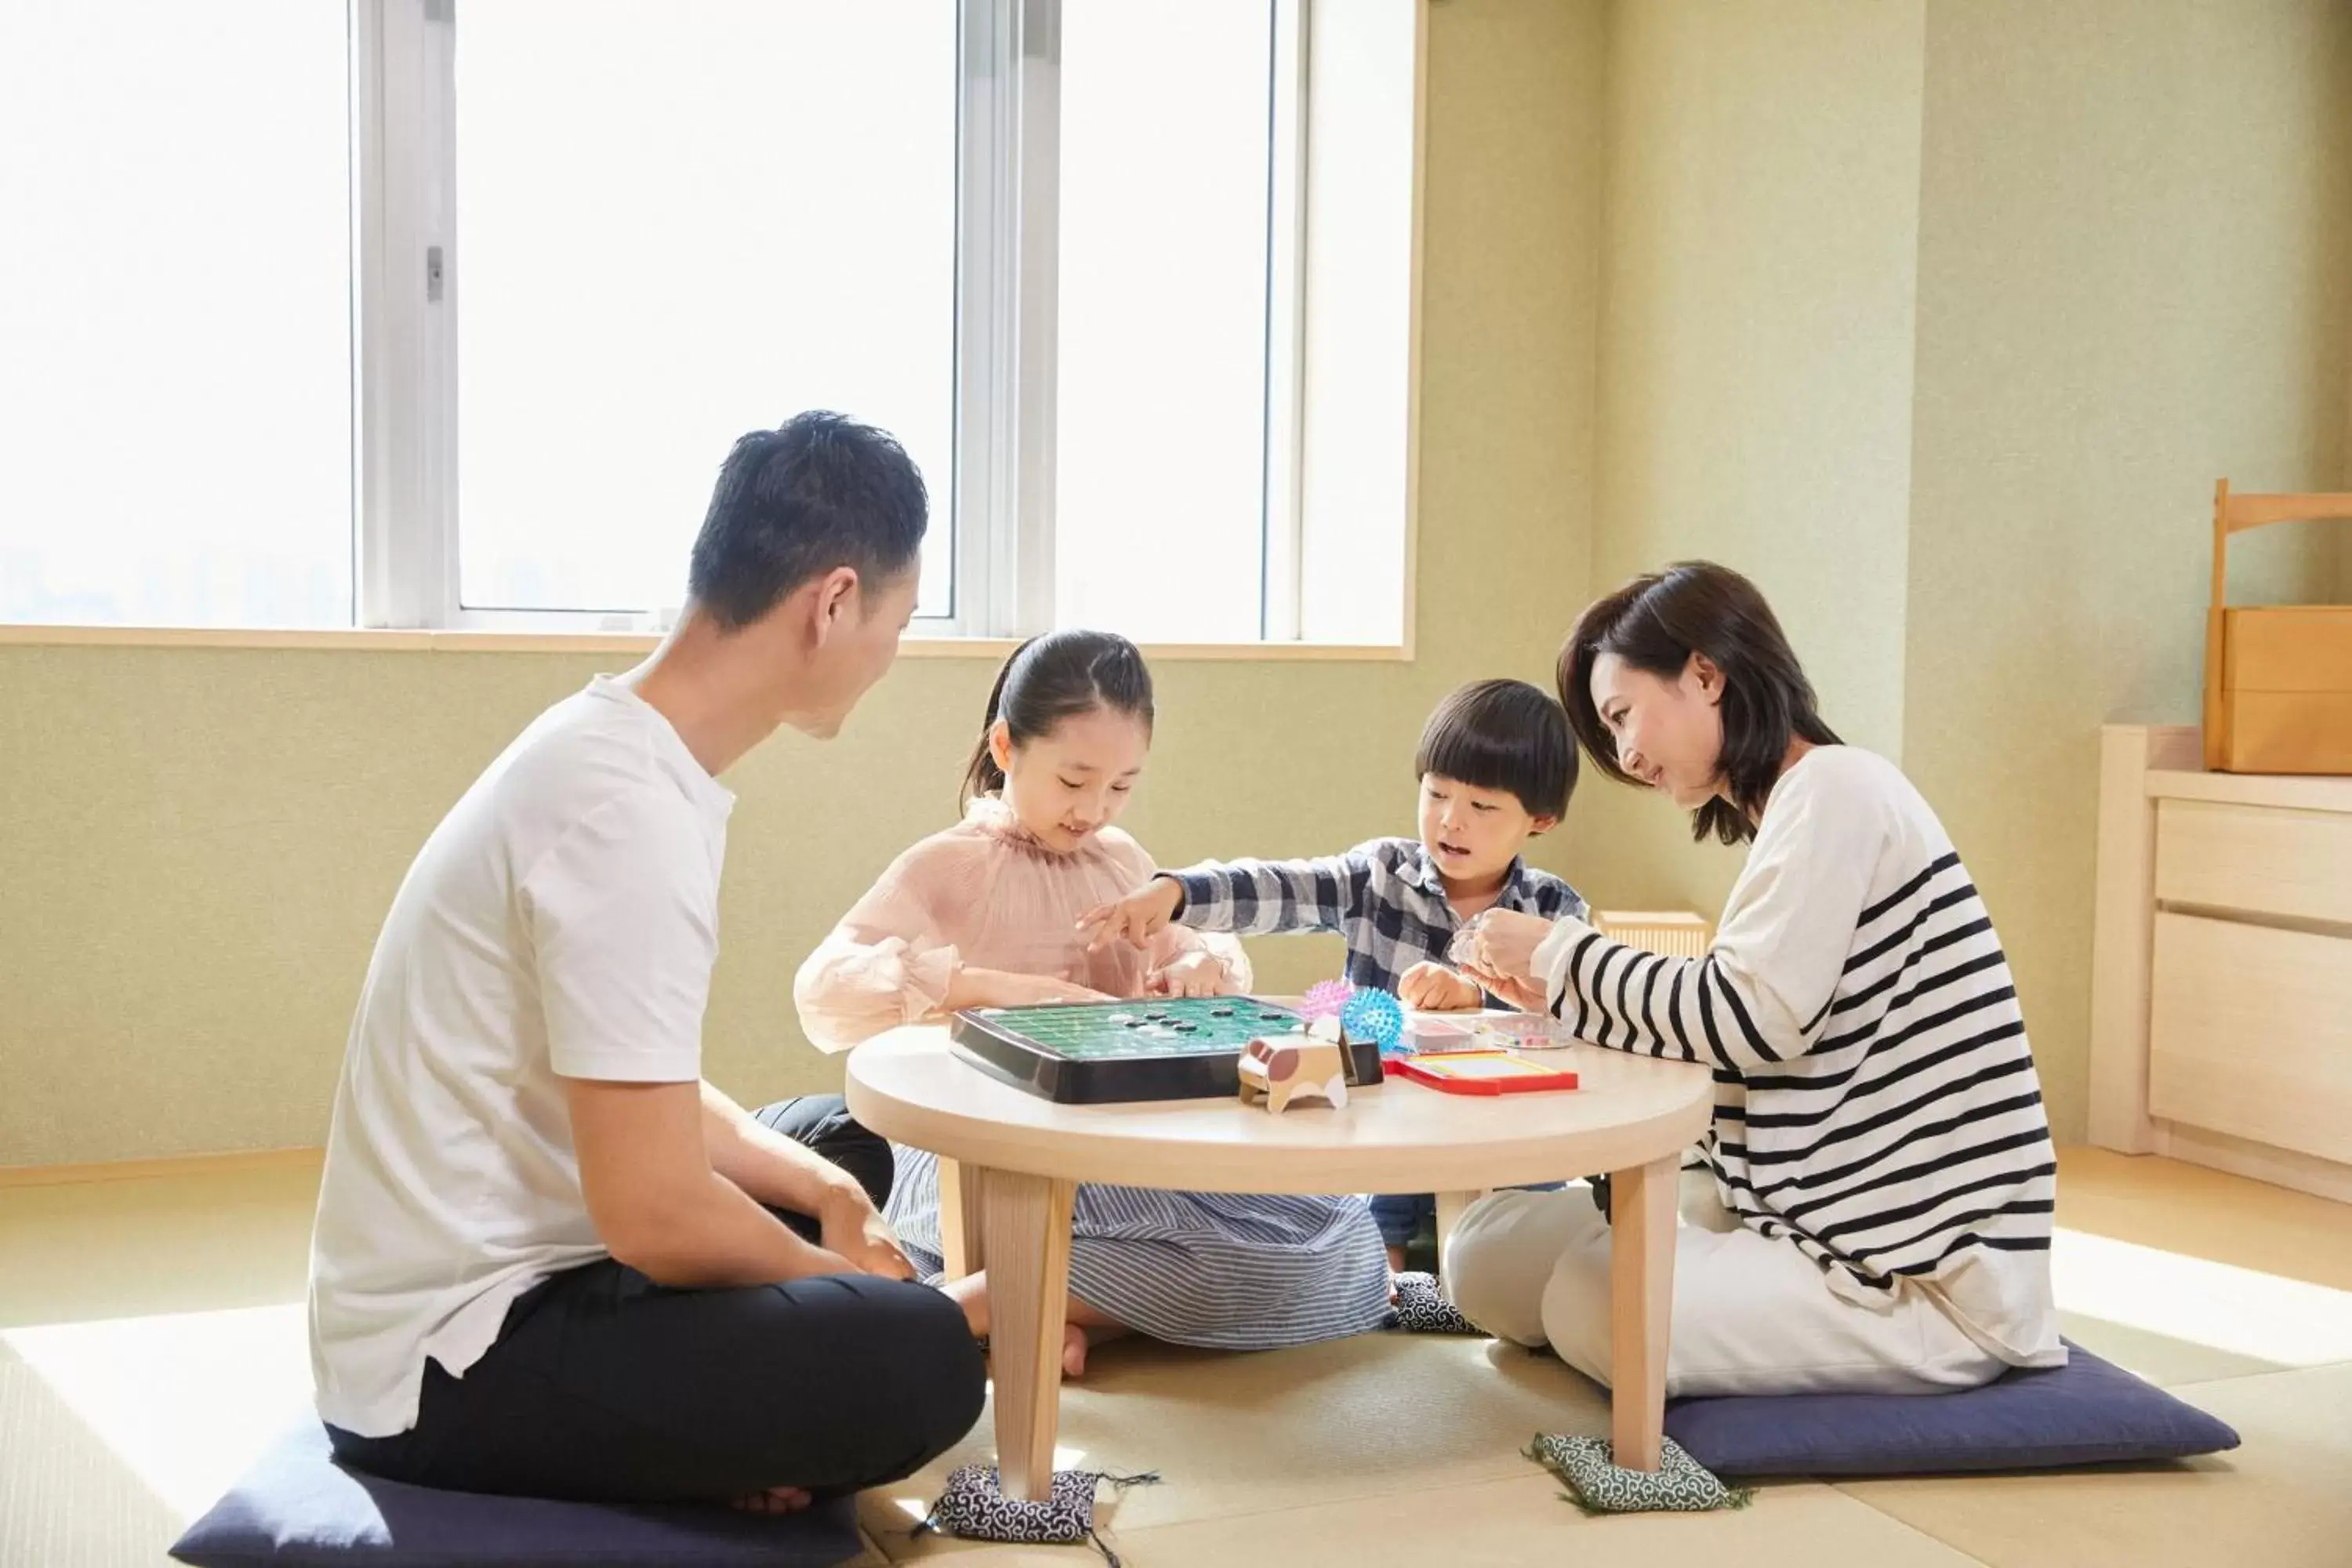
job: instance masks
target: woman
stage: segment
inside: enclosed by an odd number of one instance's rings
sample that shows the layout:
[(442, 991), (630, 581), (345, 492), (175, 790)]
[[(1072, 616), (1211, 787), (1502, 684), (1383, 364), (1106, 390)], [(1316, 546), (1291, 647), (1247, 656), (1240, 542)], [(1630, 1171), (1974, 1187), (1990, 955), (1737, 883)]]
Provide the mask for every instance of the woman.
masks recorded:
[[(1662, 792), (1692, 815), (1696, 837), (1752, 845), (1709, 953), (1696, 960), (1661, 957), (1615, 943), (1581, 921), (1494, 913), (1472, 934), (1469, 969), (1499, 994), (1551, 1010), (1595, 1045), (1708, 1064), (1716, 1080), (1715, 1118), (1685, 1184), (1667, 1377), (1669, 1394), (1915, 1392), (1979, 1385), (2011, 1367), (2063, 1364), (2047, 1269), (2056, 1166), (2011, 975), (1984, 906), (1934, 813), (1893, 763), (1838, 742), (1770, 609), (1751, 583), (1724, 567), (1694, 563), (1635, 580), (1587, 609), (1559, 656), (1560, 694), (1581, 747), (1606, 774)], [(1465, 1213), (1444, 1260), (1451, 1295), (1464, 1313), (1501, 1338), (1542, 1344), (1604, 1384), (1612, 1363), (1608, 1222), (1587, 1191), (1496, 1194)]]

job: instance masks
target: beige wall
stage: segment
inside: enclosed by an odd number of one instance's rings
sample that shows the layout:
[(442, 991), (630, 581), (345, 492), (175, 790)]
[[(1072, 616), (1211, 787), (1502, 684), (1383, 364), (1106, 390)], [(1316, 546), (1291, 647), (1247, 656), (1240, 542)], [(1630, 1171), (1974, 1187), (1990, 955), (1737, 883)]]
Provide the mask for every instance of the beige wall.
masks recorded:
[[(2352, 7), (2326, 0), (2214, 5), (2179, 0), (1938, 0), (1928, 18), (1904, 760), (1967, 856), (2011, 954), (2057, 1131), (2081, 1137), (2086, 1081), (2097, 725), (2107, 720), (2195, 722), (2199, 708), (2213, 480), (2270, 490), (2343, 486), (2352, 312)], [(2323, 531), (2280, 529), (2245, 538), (2233, 585), (2242, 601), (2326, 597), (2332, 541)]]
[[(1446, 0), (1431, 7), (1417, 663), (1163, 665), (1161, 747), (1130, 823), (1160, 858), (1323, 848), (1410, 824), (1410, 744), (1434, 697), (1476, 674), (1545, 676), (1560, 633), (1593, 588), (1681, 555), (1717, 555), (1763, 582), (1849, 738), (1898, 755), (1947, 819), (2004, 929), (2062, 1136), (2082, 1131), (2095, 728), (2104, 720), (2193, 717), (2210, 485), (2217, 475), (2273, 488), (2352, 485), (2352, 8), (2342, 0)], [(385, 902), (423, 835), (513, 731), (602, 662), (557, 655), (0, 647), (0, 1163), (97, 1160), (317, 1141), (359, 977)], [(790, 1022), (794, 963), (895, 849), (947, 820), (960, 757), (992, 670), (967, 660), (907, 663), (833, 747), (782, 738), (742, 765), (709, 1039), (712, 1076), (747, 1100), (836, 1082)], [(1690, 845), (1671, 812), (1593, 782), (1541, 857), (1605, 904), (1717, 905), (1739, 857)], [(2278, 536), (2249, 542), (2241, 595), (2352, 595), (2352, 542)], [(1270, 984), (1296, 984), (1332, 963), (1328, 943), (1260, 945)]]
[[(1895, 752), (1901, 747), (1915, 263), (1917, 249), (1923, 0), (1866, 5), (1831, 0), (1753, 6), (1719, 0), (1622, 0), (1610, 7), (1595, 582), (1601, 588), (1673, 560), (1704, 556), (1735, 565), (1760, 582), (1806, 658), (1834, 723), (1854, 742)], [(1717, 909), (1741, 863), (1735, 851), (1692, 849), (1685, 818), (1602, 782), (1588, 782), (1577, 806), (1576, 864), (1595, 898), (1618, 903)]]
[[(1994, 910), (2015, 965), (2060, 1136), (2083, 1132), (2096, 726), (2110, 719), (2195, 719), (2213, 479), (2272, 489), (2344, 484), (2352, 341), (2352, 9), (2338, 0), (2014, 0), (1748, 7), (1720, 0), (1616, 0), (1610, 7), (1595, 587), (1683, 555), (1708, 555), (1749, 571), (1770, 595), (1843, 733), (1898, 758), (1945, 818)], [(1691, 847), (1672, 814), (1594, 785), (1570, 843), (1587, 887), (1605, 901), (1716, 908), (1740, 862), (1737, 853)], [(2233, 579), (2242, 600), (2352, 594), (2347, 542), (2313, 531), (2252, 536)]]
[[(566, 656), (0, 647), (0, 1164), (103, 1160), (310, 1142), (321, 1139), (351, 1008), (383, 909), (419, 842), (478, 771), (532, 714), (608, 661)], [(1429, 704), (1454, 682), (1496, 672), (1541, 677), (1564, 616), (1588, 590), (1600, 96), (1597, 7), (1480, 2), (1432, 9), (1423, 376), (1418, 661), (1412, 664), (1163, 664), (1160, 751), (1129, 823), (1163, 860), (1228, 851), (1307, 852), (1411, 826), (1411, 746)], [(800, 1043), (788, 1002), (793, 967), (893, 852), (951, 817), (956, 775), (993, 669), (974, 661), (907, 661), (833, 746), (781, 737), (730, 774), (739, 795), (722, 910), (724, 952), (707, 1031), (710, 1075), (747, 1100), (837, 1083), (839, 1067)], [(1311, 941), (1259, 949), (1278, 984), (1329, 971), (1334, 950)]]

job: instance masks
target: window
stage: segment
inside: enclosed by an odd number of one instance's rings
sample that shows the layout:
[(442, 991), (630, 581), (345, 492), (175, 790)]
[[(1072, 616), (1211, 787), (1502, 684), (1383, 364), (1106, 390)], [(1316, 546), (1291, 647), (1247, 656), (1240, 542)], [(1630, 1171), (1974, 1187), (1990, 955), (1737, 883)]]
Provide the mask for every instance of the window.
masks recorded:
[(0, 621), (269, 626), (351, 626), (352, 616), (351, 224), (345, 14), (316, 0), (248, 0), (195, 7), (173, 0), (73, 0), (73, 4), (0, 5), (0, 208), (9, 229), (0, 265), (0, 416), (8, 458), (0, 466)]
[(1269, 0), (1065, 0), (1061, 57), (1054, 605), (1058, 624), (1099, 626), (1157, 641), (1250, 641), (1265, 636), (1269, 269), (1272, 258), (1274, 6)]
[[(615, 0), (483, 0), (463, 5), (456, 37), (455, 105), (458, 606), (462, 611), (657, 611), (681, 603), (685, 559), (728, 438), (810, 406), (841, 406), (893, 431), (936, 484), (952, 474), (956, 221), (955, 0), (708, 0), (665, 9)], [(934, 525), (923, 611), (949, 613), (952, 528)]]
[(1417, 0), (709, 0), (659, 8), (604, 0), (91, 0), (0, 11), (0, 206), (43, 240), (0, 255), (0, 391), (29, 458), (0, 471), (0, 620), (643, 630), (677, 612), (688, 548), (730, 438), (808, 406), (833, 406), (895, 431), (926, 473), (934, 500), (918, 633), (1003, 636), (1084, 622), (1159, 642), (1402, 639)]

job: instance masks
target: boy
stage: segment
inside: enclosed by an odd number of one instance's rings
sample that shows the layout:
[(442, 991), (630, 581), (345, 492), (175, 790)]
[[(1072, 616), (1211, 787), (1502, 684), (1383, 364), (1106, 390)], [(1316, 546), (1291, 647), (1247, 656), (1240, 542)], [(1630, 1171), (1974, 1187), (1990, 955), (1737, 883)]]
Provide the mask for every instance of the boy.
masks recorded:
[[(1452, 970), (1444, 956), (1452, 937), (1466, 920), (1493, 907), (1553, 919), (1586, 913), (1584, 900), (1563, 879), (1523, 863), (1526, 841), (1559, 824), (1573, 791), (1578, 765), (1564, 711), (1555, 699), (1524, 681), (1491, 679), (1461, 688), (1441, 701), (1426, 724), (1417, 752), (1420, 837), (1374, 839), (1336, 857), (1285, 861), (1209, 862), (1160, 876), (1118, 902), (1088, 913), (1080, 927), (1095, 943), (1120, 936), (1141, 944), (1172, 920), (1198, 930), (1259, 935), (1318, 931), (1341, 933), (1347, 943), (1345, 977), (1352, 985), (1394, 991), (1407, 1005), (1426, 1011), (1471, 1010), (1487, 1004), (1480, 986)], [(1434, 1207), (1426, 1195), (1381, 1194), (1371, 1200), (1393, 1268), (1402, 1268), (1405, 1248)]]

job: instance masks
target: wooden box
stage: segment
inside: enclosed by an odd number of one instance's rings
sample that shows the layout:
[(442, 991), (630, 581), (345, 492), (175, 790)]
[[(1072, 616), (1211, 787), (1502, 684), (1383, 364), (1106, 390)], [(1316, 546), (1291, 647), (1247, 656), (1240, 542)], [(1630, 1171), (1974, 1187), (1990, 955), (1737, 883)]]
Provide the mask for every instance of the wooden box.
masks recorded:
[(2231, 607), (2225, 603), (2227, 542), (2231, 534), (2269, 523), (2352, 517), (2352, 495), (2231, 495), (2226, 479), (2217, 486), (2211, 605), (2210, 608), (2204, 698), (2205, 766), (2215, 772), (2285, 774), (2352, 774), (2352, 605)]

